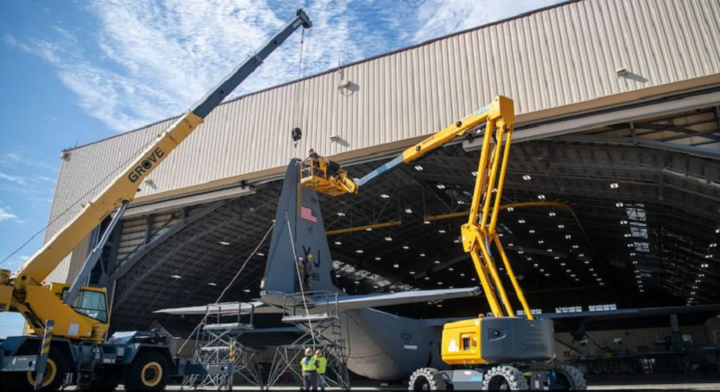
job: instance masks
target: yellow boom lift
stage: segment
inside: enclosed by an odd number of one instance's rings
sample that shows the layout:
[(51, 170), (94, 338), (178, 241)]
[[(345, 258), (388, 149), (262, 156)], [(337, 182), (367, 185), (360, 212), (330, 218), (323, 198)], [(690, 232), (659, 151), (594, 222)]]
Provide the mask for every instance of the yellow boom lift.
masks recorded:
[[(0, 311), (20, 312), (26, 320), (31, 335), (9, 337), (0, 343), (0, 377), (6, 390), (58, 390), (70, 374), (71, 383), (86, 390), (113, 390), (121, 382), (130, 390), (163, 390), (170, 377), (182, 377), (188, 374), (204, 374), (229, 368), (227, 363), (211, 369), (177, 360), (164, 336), (149, 332), (117, 332), (105, 341), (110, 321), (105, 288), (83, 287), (98, 259), (108, 237), (135, 196), (142, 181), (176, 149), (232, 91), (260, 66), (268, 56), (300, 27), (310, 28), (313, 24), (303, 10), (299, 9), (294, 17), (252, 56), (240, 65), (162, 133), (119, 175), (95, 198), (82, 206), (81, 212), (51, 238), (14, 274), (7, 270), (0, 270)], [(44, 283), (45, 279), (61, 262), (79, 244), (115, 210), (115, 214), (100, 242), (91, 252), (73, 286), (61, 283)], [(228, 373), (233, 374), (231, 364)]]
[[(455, 388), (460, 389), (586, 389), (582, 373), (573, 367), (559, 366), (551, 369), (529, 370), (526, 365), (536, 362), (548, 362), (555, 358), (553, 321), (549, 319), (535, 319), (529, 307), (496, 231), (496, 227), (514, 126), (514, 102), (509, 98), (499, 95), (487, 106), (434, 134), (406, 150), (400, 155), (356, 181), (349, 178), (346, 170), (326, 158), (310, 157), (303, 161), (301, 184), (332, 196), (357, 193), (364, 184), (404, 163), (410, 163), (451, 141), (461, 138), (483, 138), (468, 222), (461, 227), (463, 249), (471, 256), (491, 311), (491, 316), (451, 322), (444, 325), (442, 335), (442, 360), (454, 369), (447, 371), (425, 368), (418, 369), (410, 378), (410, 390)], [(490, 244), (495, 245), (524, 313), (523, 317), (516, 316), (491, 253)]]

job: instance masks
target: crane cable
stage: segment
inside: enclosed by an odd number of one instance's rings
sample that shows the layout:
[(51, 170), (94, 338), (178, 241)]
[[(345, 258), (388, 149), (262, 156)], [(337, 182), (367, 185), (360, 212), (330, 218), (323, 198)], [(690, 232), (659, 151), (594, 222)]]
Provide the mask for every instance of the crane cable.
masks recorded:
[[(310, 316), (309, 311), (300, 273), (299, 267), (297, 262), (294, 262), (296, 271), (297, 273), (301, 296), (307, 318), (314, 350), (317, 344), (315, 340), (314, 330)], [(288, 225), (289, 236), (291, 244), (291, 248), (293, 253), (293, 260), (297, 260), (297, 255), (295, 249), (295, 245), (293, 240), (293, 236), (288, 215), (286, 210), (285, 215), (285, 219)], [(304, 263), (306, 263), (310, 260), (304, 260)]]
[[(219, 296), (215, 302), (216, 304), (220, 302), (222, 298), (229, 289), (234, 283), (242, 272), (250, 260), (256, 253), (267, 237), (273, 229), (276, 223), (273, 223), (265, 234), (263, 238), (256, 247), (250, 254), (233, 278), (230, 283), (226, 286)], [(199, 329), (202, 324), (206, 322), (209, 312), (206, 313), (202, 320), (198, 323), (193, 331), (188, 335), (191, 336), (197, 332), (199, 338)], [(189, 339), (183, 343), (183, 345), (176, 352), (180, 353), (187, 343)], [(218, 307), (218, 314), (222, 310)]]

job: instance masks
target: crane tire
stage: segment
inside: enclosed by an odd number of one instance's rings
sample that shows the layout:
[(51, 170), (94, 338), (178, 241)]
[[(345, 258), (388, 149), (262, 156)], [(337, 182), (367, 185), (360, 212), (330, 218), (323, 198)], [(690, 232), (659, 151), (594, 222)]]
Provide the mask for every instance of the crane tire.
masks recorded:
[[(66, 374), (69, 368), (69, 361), (59, 348), (51, 345), (48, 355), (45, 371), (43, 377), (43, 382), (42, 391), (56, 391), (60, 389), (64, 382)], [(35, 372), (8, 372), (3, 375), (2, 381), (5, 390), (12, 391), (30, 391), (34, 390), (35, 380)], [(36, 352), (32, 350), (21, 349), (17, 355), (31, 355)]]
[(167, 383), (169, 374), (169, 365), (166, 356), (156, 351), (141, 351), (134, 359), (123, 372), (123, 383), (126, 390), (151, 391), (159, 391), (164, 389)]

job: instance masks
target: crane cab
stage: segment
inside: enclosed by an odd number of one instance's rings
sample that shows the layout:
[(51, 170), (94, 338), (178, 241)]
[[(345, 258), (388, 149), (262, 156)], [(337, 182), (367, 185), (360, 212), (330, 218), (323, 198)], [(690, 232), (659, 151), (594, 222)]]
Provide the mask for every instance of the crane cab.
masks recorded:
[(326, 158), (315, 155), (302, 161), (301, 168), (301, 185), (311, 188), (318, 192), (332, 196), (337, 196), (348, 193), (357, 193), (357, 186), (352, 180), (348, 178), (347, 171), (337, 163)]

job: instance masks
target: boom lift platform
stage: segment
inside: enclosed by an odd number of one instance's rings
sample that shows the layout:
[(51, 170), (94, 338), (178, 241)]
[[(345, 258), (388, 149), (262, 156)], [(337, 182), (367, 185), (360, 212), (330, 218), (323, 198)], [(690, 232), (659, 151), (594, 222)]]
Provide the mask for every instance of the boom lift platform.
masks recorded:
[[(410, 390), (475, 389), (586, 389), (586, 384), (581, 372), (574, 367), (564, 366), (535, 370), (539, 364), (548, 364), (555, 359), (554, 344), (554, 325), (551, 319), (535, 319), (529, 307), (496, 231), (496, 227), (514, 124), (514, 102), (507, 97), (498, 96), (487, 106), (434, 134), (406, 150), (394, 159), (355, 181), (349, 178), (346, 170), (328, 159), (315, 156), (304, 159), (300, 184), (332, 196), (357, 193), (364, 184), (404, 163), (412, 162), (441, 146), (459, 138), (471, 139), (482, 137), (483, 141), (468, 222), (461, 227), (463, 249), (471, 256), (485, 295), (491, 308), (491, 315), (444, 324), (442, 335), (442, 360), (453, 368), (445, 371), (429, 368), (418, 369), (410, 376), (409, 385)], [(490, 250), (491, 243), (495, 246), (524, 312), (524, 317), (516, 317)]]
[[(6, 390), (57, 390), (68, 380), (82, 390), (113, 390), (122, 382), (128, 390), (163, 390), (171, 378), (181, 378), (189, 374), (207, 374), (217, 368), (190, 363), (187, 359), (177, 358), (166, 336), (151, 332), (117, 332), (105, 341), (110, 321), (106, 289), (82, 286), (89, 278), (112, 231), (147, 176), (175, 150), (233, 90), (257, 69), (268, 56), (300, 27), (308, 30), (313, 24), (303, 10), (299, 9), (294, 17), (252, 56), (240, 65), (161, 134), (91, 201), (83, 204), (80, 212), (50, 239), (14, 274), (7, 270), (0, 270), (0, 311), (20, 312), (27, 321), (30, 335), (9, 337), (0, 343), (0, 378)], [(116, 209), (115, 215), (97, 246), (93, 249), (72, 286), (60, 283), (45, 283), (44, 279), (97, 227)], [(222, 371), (232, 372), (232, 364), (227, 364)]]

